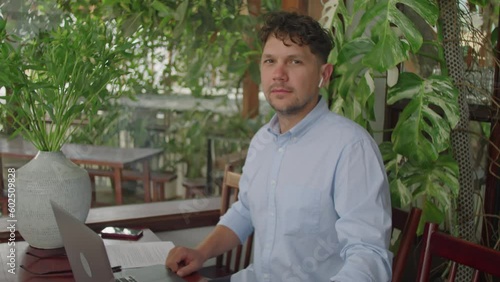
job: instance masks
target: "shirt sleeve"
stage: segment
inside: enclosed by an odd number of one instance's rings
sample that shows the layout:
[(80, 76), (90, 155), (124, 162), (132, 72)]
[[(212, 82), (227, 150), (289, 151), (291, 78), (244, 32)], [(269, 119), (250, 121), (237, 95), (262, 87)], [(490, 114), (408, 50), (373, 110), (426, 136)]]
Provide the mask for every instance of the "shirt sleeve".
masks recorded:
[(239, 238), (242, 244), (246, 239), (254, 230), (249, 209), (247, 193), (248, 189), (248, 183), (249, 183), (245, 174), (242, 174), (240, 180), (239, 187), (238, 201), (233, 204), (228, 210), (221, 218), (217, 224), (223, 225), (231, 229)]
[(357, 281), (361, 282), (375, 281), (373, 282), (391, 281), (392, 273), (392, 254), (389, 250), (392, 223), (391, 212), (390, 191), (384, 166), (377, 146), (373, 140), (363, 140), (346, 146), (342, 152), (335, 174), (334, 180), (333, 199), (339, 218), (336, 224), (336, 228), (341, 248), (340, 255), (344, 261), (344, 265), (336, 275), (330, 278), (331, 281)]

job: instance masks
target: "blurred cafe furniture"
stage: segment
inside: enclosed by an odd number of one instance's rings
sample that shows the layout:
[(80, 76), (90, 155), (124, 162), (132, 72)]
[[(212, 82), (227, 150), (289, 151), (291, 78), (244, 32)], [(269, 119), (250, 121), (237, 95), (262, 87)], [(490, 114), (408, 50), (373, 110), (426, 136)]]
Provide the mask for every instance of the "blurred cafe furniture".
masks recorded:
[[(67, 158), (77, 164), (94, 165), (109, 168), (100, 173), (105, 173), (111, 176), (114, 181), (115, 204), (119, 205), (123, 204), (122, 184), (122, 180), (130, 174), (124, 172), (124, 168), (132, 164), (138, 163), (142, 165), (142, 170), (133, 176), (143, 181), (144, 193), (144, 202), (151, 202), (151, 191), (150, 187), (151, 177), (151, 173), (149, 163), (152, 158), (161, 154), (164, 149), (150, 148), (124, 148), (76, 144), (65, 144), (62, 149)], [(38, 151), (32, 144), (20, 138), (10, 139), (3, 136), (0, 140), (0, 161), (2, 157), (29, 159), (35, 157)], [(3, 180), (0, 184), (0, 193), (5, 189)], [(98, 173), (96, 170), (89, 173)]]
[(185, 189), (185, 198), (194, 198), (207, 195), (219, 195), (221, 192), (222, 182), (226, 165), (231, 165), (235, 171), (240, 172), (246, 157), (249, 140), (245, 140), (234, 138), (229, 138), (219, 135), (209, 135), (207, 138), (207, 152), (206, 177), (198, 178), (187, 178), (182, 181), (182, 185)]

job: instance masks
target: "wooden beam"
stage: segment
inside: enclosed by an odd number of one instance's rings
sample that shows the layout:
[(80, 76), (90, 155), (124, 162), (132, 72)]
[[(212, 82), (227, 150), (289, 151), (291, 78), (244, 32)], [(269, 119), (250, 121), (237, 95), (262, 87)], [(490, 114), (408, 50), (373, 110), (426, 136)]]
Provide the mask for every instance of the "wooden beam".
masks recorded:
[[(241, 116), (245, 118), (251, 118), (256, 117), (259, 113), (259, 85), (254, 81), (252, 79), (249, 72), (247, 71), (243, 80), (243, 104)], [(241, 12), (257, 17), (260, 13), (261, 5), (261, 0), (247, 0), (247, 9)], [(256, 49), (255, 44), (249, 37), (246, 39), (246, 43), (253, 49)]]

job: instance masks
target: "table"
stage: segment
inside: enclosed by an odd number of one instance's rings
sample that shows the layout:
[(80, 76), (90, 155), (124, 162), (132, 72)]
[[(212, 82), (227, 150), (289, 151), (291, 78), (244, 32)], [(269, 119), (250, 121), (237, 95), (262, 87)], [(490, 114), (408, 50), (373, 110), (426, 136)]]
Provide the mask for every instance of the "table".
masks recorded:
[[(71, 274), (67, 274), (58, 276), (37, 276), (29, 273), (19, 267), (20, 264), (31, 265), (33, 266), (38, 264), (39, 270), (37, 267), (36, 271), (65, 270), (70, 268), (69, 262), (66, 257), (62, 256), (58, 257), (56, 256), (65, 253), (63, 248), (48, 250), (35, 249), (31, 247), (24, 241), (17, 241), (15, 247), (15, 274), (10, 273), (8, 264), (9, 260), (8, 256), (12, 253), (8, 250), (13, 247), (5, 243), (0, 244), (0, 262), (2, 266), (0, 268), (0, 281), (7, 282), (22, 282), (26, 281), (35, 282), (41, 281), (46, 282), (73, 282), (74, 280)], [(142, 242), (159, 241), (159, 239), (150, 229), (144, 229), (144, 235), (138, 242)], [(191, 282), (202, 282), (207, 280), (196, 273), (185, 278), (186, 281)], [(113, 244), (134, 243), (134, 241), (104, 239), (105, 244)], [(51, 257), (50, 259), (44, 259), (40, 260), (25, 253), (28, 251), (40, 256)]]
[[(123, 204), (122, 185), (122, 173), (124, 168), (129, 165), (135, 163), (142, 163), (145, 200), (147, 202), (151, 201), (150, 178), (150, 171), (149, 162), (152, 158), (161, 154), (164, 149), (152, 148), (124, 148), (78, 144), (65, 144), (62, 149), (63, 153), (72, 161), (77, 164), (86, 164), (104, 166), (111, 168), (113, 172), (115, 195), (115, 203), (119, 205)], [(2, 157), (32, 159), (39, 151), (29, 142), (21, 138), (10, 139), (5, 137), (0, 137), (0, 167), (2, 167), (1, 160)], [(0, 181), (0, 188), (3, 188), (3, 181)], [(2, 171), (0, 168), (0, 175), (3, 179)]]

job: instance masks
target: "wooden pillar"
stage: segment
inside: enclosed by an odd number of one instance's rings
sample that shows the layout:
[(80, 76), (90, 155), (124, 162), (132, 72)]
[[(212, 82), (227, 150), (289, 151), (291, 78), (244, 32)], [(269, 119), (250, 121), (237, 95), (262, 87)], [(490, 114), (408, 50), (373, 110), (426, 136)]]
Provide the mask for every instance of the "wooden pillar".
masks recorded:
[[(252, 80), (250, 75), (248, 71), (247, 71), (243, 80), (243, 102), (242, 111), (241, 115), (245, 118), (252, 118), (257, 116), (259, 112), (259, 86), (256, 82)], [(261, 5), (260, 0), (248, 0), (247, 5), (247, 10), (241, 12), (243, 13), (247, 13), (253, 16), (258, 16), (260, 13), (260, 9)], [(250, 39), (246, 39), (247, 43), (251, 46), (255, 45)]]
[(286, 11), (291, 11), (296, 12), (300, 14), (308, 15), (308, 0), (282, 0), (282, 9)]
[(242, 117), (247, 118), (252, 118), (257, 116), (259, 112), (259, 86), (256, 82), (252, 80), (250, 75), (247, 70), (243, 82), (243, 98)]
[(322, 14), (323, 8), (322, 0), (309, 0), (308, 3), (308, 11), (307, 9), (308, 15), (317, 20), (319, 20), (320, 19)]

